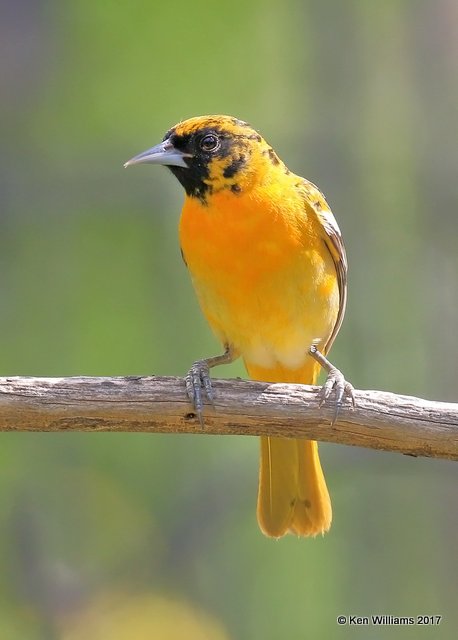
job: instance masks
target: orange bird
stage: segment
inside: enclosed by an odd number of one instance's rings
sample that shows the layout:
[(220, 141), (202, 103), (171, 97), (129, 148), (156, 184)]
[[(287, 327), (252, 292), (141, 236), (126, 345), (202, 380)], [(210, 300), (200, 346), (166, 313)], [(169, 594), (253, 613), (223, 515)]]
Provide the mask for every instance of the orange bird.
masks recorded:
[[(167, 132), (160, 144), (130, 159), (125, 166), (142, 163), (167, 165), (186, 191), (180, 223), (180, 240), (182, 252), (205, 317), (225, 349), (223, 355), (195, 361), (186, 378), (187, 392), (202, 423), (203, 393), (212, 401), (213, 396), (209, 374), (210, 368), (242, 357), (251, 379), (265, 381), (315, 384), (321, 367), (329, 372), (321, 393), (322, 403), (334, 391), (336, 395), (336, 411), (346, 394), (353, 399), (353, 388), (325, 357), (337, 334), (343, 319), (346, 299), (347, 261), (339, 227), (322, 194), (312, 183), (290, 171), (260, 134), (245, 122), (229, 116), (218, 115), (191, 118), (176, 125)], [(312, 536), (329, 530), (332, 517), (331, 504), (315, 441), (262, 437), (257, 514), (259, 525), (264, 534), (277, 538), (289, 533), (301, 536)]]

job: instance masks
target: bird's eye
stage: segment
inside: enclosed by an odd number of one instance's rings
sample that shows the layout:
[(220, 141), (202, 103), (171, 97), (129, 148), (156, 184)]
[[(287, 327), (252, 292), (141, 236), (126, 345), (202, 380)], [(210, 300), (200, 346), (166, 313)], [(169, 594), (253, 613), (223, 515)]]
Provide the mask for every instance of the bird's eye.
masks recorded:
[(217, 136), (213, 134), (206, 134), (200, 142), (200, 146), (202, 150), (208, 152), (216, 150), (219, 146), (219, 140)]

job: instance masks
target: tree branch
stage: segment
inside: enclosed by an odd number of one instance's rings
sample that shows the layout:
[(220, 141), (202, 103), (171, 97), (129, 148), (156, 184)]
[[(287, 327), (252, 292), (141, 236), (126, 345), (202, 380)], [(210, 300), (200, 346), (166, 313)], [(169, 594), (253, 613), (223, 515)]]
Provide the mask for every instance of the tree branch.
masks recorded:
[(416, 456), (458, 459), (458, 404), (437, 402), (377, 391), (355, 391), (357, 406), (354, 410), (347, 404), (342, 408), (335, 424), (331, 426), (334, 410), (332, 403), (320, 409), (317, 400), (317, 387), (299, 385), (235, 380), (214, 380), (215, 407), (205, 406), (205, 429), (201, 428), (186, 397), (184, 381), (181, 377), (100, 377), (43, 378), (21, 377), (0, 378), (0, 431), (97, 432), (101, 431), (124, 432), (198, 433), (222, 435), (264, 435), (310, 439), (398, 452)]

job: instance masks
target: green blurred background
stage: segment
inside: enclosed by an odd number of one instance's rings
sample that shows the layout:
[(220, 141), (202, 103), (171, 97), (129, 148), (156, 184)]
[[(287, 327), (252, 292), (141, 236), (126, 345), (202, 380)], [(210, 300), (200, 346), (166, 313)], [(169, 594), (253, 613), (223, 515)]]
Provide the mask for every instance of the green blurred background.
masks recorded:
[[(195, 358), (215, 354), (219, 348), (201, 316), (179, 251), (176, 228), (182, 199), (181, 187), (165, 169), (146, 167), (124, 171), (122, 162), (157, 142), (177, 120), (204, 113), (230, 113), (257, 126), (293, 170), (317, 183), (327, 196), (344, 234), (350, 264), (348, 313), (331, 357), (357, 387), (389, 390), (441, 400), (456, 400), (458, 181), (458, 5), (454, 0), (369, 2), (237, 0), (227, 3), (131, 0), (12, 0), (2, 3), (0, 26), (1, 119), (0, 214), (1, 375), (68, 375), (183, 374)], [(121, 640), (146, 638), (232, 640), (327, 638), (455, 638), (457, 630), (457, 473), (451, 463), (330, 445), (320, 447), (334, 506), (334, 526), (323, 539), (269, 541), (260, 534), (255, 520), (258, 444), (253, 438), (106, 434), (2, 434), (0, 452), (0, 640)], [(336, 624), (337, 614), (376, 615), (440, 614), (443, 624), (430, 629), (381, 627), (361, 630)], [(238, 365), (217, 371), (218, 376), (245, 375)]]

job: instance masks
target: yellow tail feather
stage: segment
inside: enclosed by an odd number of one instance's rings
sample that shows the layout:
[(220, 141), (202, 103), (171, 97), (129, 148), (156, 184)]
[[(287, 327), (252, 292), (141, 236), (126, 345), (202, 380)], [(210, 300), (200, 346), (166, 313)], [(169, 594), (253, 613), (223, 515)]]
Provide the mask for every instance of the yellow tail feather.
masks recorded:
[[(318, 454), (318, 447), (316, 441), (261, 437), (261, 451), (257, 513), (259, 526), (265, 535), (277, 538), (289, 533), (301, 536), (312, 536), (325, 532), (330, 528), (332, 517), (331, 503)], [(246, 363), (250, 376), (254, 379), (283, 382), (315, 383), (319, 369), (316, 363), (308, 362), (307, 367), (298, 371), (291, 371), (280, 369), (266, 371)]]

